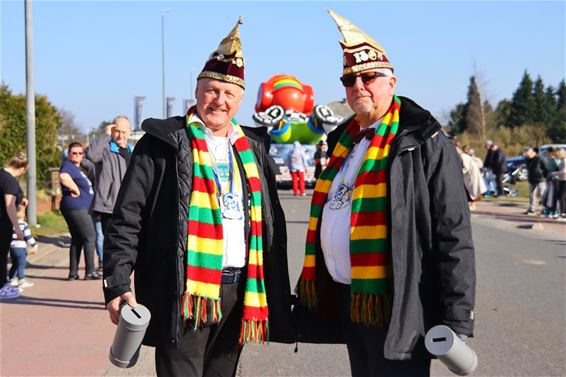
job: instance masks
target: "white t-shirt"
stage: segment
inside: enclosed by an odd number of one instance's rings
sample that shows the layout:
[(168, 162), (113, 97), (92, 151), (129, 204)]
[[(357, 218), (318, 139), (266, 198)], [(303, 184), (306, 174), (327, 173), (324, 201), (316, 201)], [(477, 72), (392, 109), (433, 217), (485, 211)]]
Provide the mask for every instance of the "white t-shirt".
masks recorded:
[[(337, 209), (333, 209), (329, 208), (329, 203), (333, 198), (339, 186), (343, 182), (353, 187), (358, 170), (363, 160), (371, 141), (364, 137), (360, 142), (353, 147), (349, 154), (348, 159), (343, 162), (343, 167), (347, 164), (347, 169), (341, 169), (334, 178), (323, 209), (321, 220), (320, 240), (324, 258), (328, 272), (336, 282), (344, 284), (351, 284), (351, 267), (349, 243), (350, 243), (351, 223), (351, 213), (352, 209), (351, 204)], [(382, 122), (379, 120), (369, 127), (374, 129)]]

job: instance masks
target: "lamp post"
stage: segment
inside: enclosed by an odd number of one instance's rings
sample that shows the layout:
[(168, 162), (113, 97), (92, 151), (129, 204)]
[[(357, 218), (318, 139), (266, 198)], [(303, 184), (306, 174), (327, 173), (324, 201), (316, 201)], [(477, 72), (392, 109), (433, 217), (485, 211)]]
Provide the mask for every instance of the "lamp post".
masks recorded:
[(27, 135), (27, 155), (29, 163), (27, 186), (29, 204), (28, 205), (28, 223), (33, 226), (37, 225), (36, 202), (36, 137), (35, 128), (36, 124), (35, 117), (35, 103), (34, 82), (33, 59), (33, 39), (32, 16), (32, 4), (31, 0), (25, 0), (25, 40), (26, 74), (26, 113)]
[(165, 43), (164, 36), (165, 32), (164, 25), (164, 21), (165, 15), (171, 11), (171, 9), (163, 9), (161, 12), (161, 24), (162, 46), (162, 94), (163, 114), (163, 118), (166, 118), (166, 109), (167, 105), (166, 100), (166, 95), (165, 72)]

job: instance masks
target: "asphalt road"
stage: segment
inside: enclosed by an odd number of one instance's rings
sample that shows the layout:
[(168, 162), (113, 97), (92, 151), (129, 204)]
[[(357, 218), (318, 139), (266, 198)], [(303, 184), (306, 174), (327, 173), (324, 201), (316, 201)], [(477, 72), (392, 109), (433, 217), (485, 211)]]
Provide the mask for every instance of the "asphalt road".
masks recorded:
[[(565, 291), (566, 235), (545, 233), (511, 227), (501, 222), (484, 216), (472, 215), (478, 277), (475, 338), (467, 342), (479, 355), (479, 365), (474, 376), (566, 376), (565, 355), (566, 350), (565, 311)], [(349, 376), (349, 366), (345, 346), (300, 344), (298, 353), (293, 353), (295, 345), (270, 344), (265, 346), (253, 345), (245, 346), (239, 367), (239, 376)], [(294, 197), (284, 190), (281, 195), (287, 219), (289, 262), (292, 287), (298, 279), (302, 264), (310, 197)], [(453, 376), (443, 365), (435, 360), (431, 373), (436, 376)]]

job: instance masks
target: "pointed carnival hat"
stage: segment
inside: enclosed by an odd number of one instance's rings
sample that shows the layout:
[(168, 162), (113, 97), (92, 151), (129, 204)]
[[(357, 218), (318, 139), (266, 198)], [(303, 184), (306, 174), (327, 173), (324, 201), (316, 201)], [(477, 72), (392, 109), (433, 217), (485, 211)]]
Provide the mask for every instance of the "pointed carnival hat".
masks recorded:
[(198, 75), (197, 80), (204, 78), (209, 78), (235, 84), (245, 89), (244, 74), (244, 57), (243, 57), (239, 31), (239, 27), (243, 21), (241, 16), (234, 27), (222, 41), (218, 47), (210, 56), (200, 74)]
[(344, 59), (343, 66), (343, 73), (344, 75), (377, 68), (387, 68), (394, 70), (393, 66), (388, 59), (385, 51), (381, 45), (375, 41), (356, 26), (350, 21), (338, 15), (330, 10), (327, 10), (336, 23), (345, 40), (339, 42), (343, 50)]

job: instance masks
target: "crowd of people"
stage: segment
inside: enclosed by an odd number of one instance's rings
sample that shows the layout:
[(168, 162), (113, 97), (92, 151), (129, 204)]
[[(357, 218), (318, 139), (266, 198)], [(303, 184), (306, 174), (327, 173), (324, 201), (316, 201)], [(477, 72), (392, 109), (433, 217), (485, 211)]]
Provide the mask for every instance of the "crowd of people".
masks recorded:
[(566, 152), (563, 148), (557, 147), (551, 147), (547, 149), (547, 157), (546, 161), (539, 156), (538, 149), (529, 147), (525, 150), (524, 155), (526, 161), (528, 173), (529, 195), (529, 206), (525, 214), (533, 214), (537, 212), (536, 205), (540, 202), (541, 206), (541, 210), (540, 214), (546, 217), (554, 219), (566, 219)]
[[(132, 147), (127, 144), (131, 129), (128, 117), (118, 116), (105, 128), (105, 132), (88, 147), (88, 158), (85, 158), (85, 146), (78, 142), (71, 142), (62, 155), (62, 162), (59, 172), (59, 179), (62, 189), (62, 195), (59, 206), (71, 235), (71, 242), (69, 250), (69, 271), (68, 280), (79, 280), (79, 266), (82, 254), (84, 257), (85, 271), (82, 278), (86, 280), (102, 280), (104, 231), (107, 227), (120, 186), (132, 153)], [(26, 279), (25, 271), (27, 255), (37, 253), (38, 247), (25, 220), (28, 201), (16, 179), (27, 171), (28, 163), (25, 154), (17, 154), (0, 172), (0, 192), (3, 198), (0, 202), (0, 299), (17, 298), (24, 289), (32, 287), (34, 283)], [(98, 257), (98, 267), (95, 266), (95, 250)], [(8, 254), (12, 263), (8, 273)]]
[[(550, 146), (546, 151), (546, 158), (540, 157), (538, 147), (526, 147), (523, 152), (527, 174), (529, 197), (528, 209), (523, 213), (528, 215), (535, 214), (553, 219), (566, 219), (566, 152), (563, 148)], [(474, 150), (467, 145), (461, 146), (459, 141), (455, 139), (454, 143), (460, 157), (462, 165), (462, 170), (470, 209), (475, 208), (475, 203), (485, 197), (491, 196), (495, 197), (507, 194), (510, 189), (503, 183), (514, 184), (517, 180), (518, 168), (514, 171), (507, 171), (507, 164), (504, 151), (489, 139), (484, 143), (487, 151), (484, 161), (475, 156)]]

